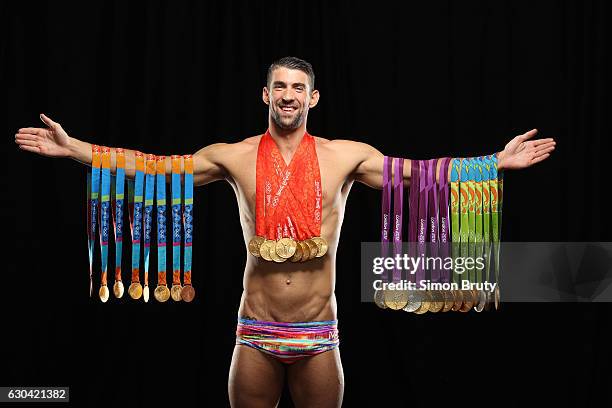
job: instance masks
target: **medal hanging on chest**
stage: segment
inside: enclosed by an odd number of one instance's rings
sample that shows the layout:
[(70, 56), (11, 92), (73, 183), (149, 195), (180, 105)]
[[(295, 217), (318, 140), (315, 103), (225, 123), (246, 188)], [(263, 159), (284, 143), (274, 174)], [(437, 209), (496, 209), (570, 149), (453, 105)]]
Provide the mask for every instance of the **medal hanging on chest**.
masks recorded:
[(248, 247), (250, 254), (256, 257), (280, 263), (289, 260), (293, 262), (302, 262), (325, 255), (328, 249), (327, 241), (321, 237), (322, 199), (322, 185), (314, 139), (310, 134), (305, 133), (288, 166), (286, 163), (268, 130), (259, 141), (256, 169), (256, 235), (251, 238)]

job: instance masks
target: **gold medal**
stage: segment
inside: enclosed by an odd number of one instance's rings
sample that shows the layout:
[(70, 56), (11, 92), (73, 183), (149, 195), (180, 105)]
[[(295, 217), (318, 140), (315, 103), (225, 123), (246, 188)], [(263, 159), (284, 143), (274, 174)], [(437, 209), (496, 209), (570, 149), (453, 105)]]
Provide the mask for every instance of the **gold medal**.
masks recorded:
[(310, 238), (303, 241), (309, 247), (310, 251), (310, 255), (308, 259), (308, 260), (313, 259), (317, 256), (318, 251), (318, 247), (316, 243), (311, 239)]
[(439, 290), (432, 290), (430, 292), (432, 300), (429, 307), (429, 311), (433, 313), (436, 313), (441, 311), (445, 305), (444, 294)]
[(456, 312), (460, 310), (463, 304), (463, 291), (459, 290), (455, 290), (453, 291), (454, 299), (454, 305), (453, 305), (451, 310)]
[(423, 314), (430, 310), (431, 303), (432, 299), (430, 294), (429, 291), (423, 290), (421, 290), (422, 297), (421, 306), (413, 313), (418, 314)]
[(257, 257), (261, 257), (260, 251), (260, 247), (261, 245), (265, 240), (265, 238), (260, 236), (253, 236), (249, 242), (248, 247), (249, 251), (253, 256)]
[(260, 254), (262, 258), (268, 261), (272, 261), (272, 259), (270, 255), (270, 249), (275, 246), (276, 242), (274, 240), (270, 240), (266, 239), (263, 243), (261, 243), (259, 250), (260, 250)]
[(408, 295), (407, 291), (403, 290), (384, 290), (384, 302), (390, 309), (395, 310), (399, 310), (407, 306), (408, 300)]
[(182, 286), (180, 285), (173, 285), (170, 290), (171, 296), (174, 301), (181, 301), (182, 299), (181, 294)]
[(305, 243), (304, 241), (301, 241), (297, 244), (301, 247), (303, 255), (302, 256), (300, 260), (302, 262), (306, 261), (311, 258), (310, 257), (311, 252), (310, 250), (310, 246)]
[(422, 300), (422, 297), (420, 291), (416, 290), (408, 290), (406, 291), (407, 295), (407, 302), (406, 306), (401, 310), (403, 310), (410, 313), (414, 312), (420, 308)]
[(275, 251), (278, 256), (285, 259), (289, 259), (295, 254), (297, 245), (296, 241), (288, 237), (284, 237), (277, 241), (275, 247)]
[(382, 309), (386, 309), (387, 307), (385, 300), (384, 291), (382, 290), (376, 290), (374, 294), (374, 301), (377, 306)]
[(148, 302), (149, 298), (149, 289), (148, 285), (145, 285), (143, 289), (143, 298), (144, 302)]
[(131, 283), (128, 289), (128, 294), (129, 294), (131, 298), (136, 300), (140, 298), (143, 294), (143, 290), (141, 284), (138, 282), (135, 282)]
[(328, 249), (328, 245), (326, 240), (324, 238), (320, 237), (314, 237), (313, 236), (312, 241), (314, 241), (317, 246), (318, 251), (316, 257), (322, 257), (326, 253)]
[(454, 293), (454, 291), (446, 290), (448, 291), (443, 291), (444, 299), (444, 306), (442, 310), (443, 314), (451, 310), (455, 302)]
[(461, 312), (467, 312), (472, 309), (472, 308), (474, 304), (473, 294), (471, 290), (462, 290), (463, 299), (463, 303), (460, 309), (458, 310)]
[(162, 302), (166, 302), (170, 297), (170, 291), (166, 285), (159, 285), (155, 288), (154, 292), (154, 296), (157, 301)]
[(113, 292), (115, 297), (118, 298), (122, 298), (122, 297), (124, 293), (124, 287), (122, 281), (118, 280), (120, 281), (115, 281), (114, 285), (113, 286)]
[(109, 296), (109, 291), (107, 285), (101, 285), (100, 289), (99, 290), (99, 296), (101, 301), (105, 303), (108, 300)]
[(302, 247), (299, 242), (296, 242), (296, 250), (294, 254), (290, 259), (291, 262), (296, 262), (300, 261), (304, 253)]
[(195, 295), (195, 291), (192, 285), (185, 285), (182, 287), (181, 294), (182, 300), (186, 302), (190, 302), (194, 299)]
[(269, 252), (270, 257), (274, 262), (281, 263), (287, 260), (286, 259), (279, 256), (276, 250), (276, 245), (274, 244), (269, 247), (270, 249), (269, 248), (270, 254)]

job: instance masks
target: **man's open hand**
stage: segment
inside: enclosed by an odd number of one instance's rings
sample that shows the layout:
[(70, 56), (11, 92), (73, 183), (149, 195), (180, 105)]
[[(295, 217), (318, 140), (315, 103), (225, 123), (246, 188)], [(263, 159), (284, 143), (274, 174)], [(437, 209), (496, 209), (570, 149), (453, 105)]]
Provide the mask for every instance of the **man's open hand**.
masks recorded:
[(20, 149), (31, 152), (37, 153), (44, 156), (53, 157), (68, 157), (70, 154), (69, 146), (70, 138), (60, 125), (41, 113), (40, 118), (47, 126), (47, 128), (21, 128), (15, 136), (15, 141), (19, 146)]
[(498, 160), (498, 166), (502, 169), (522, 169), (531, 166), (548, 158), (555, 147), (556, 143), (553, 138), (528, 140), (538, 133), (537, 129), (533, 129), (512, 139), (505, 147), (503, 151), (499, 153)]

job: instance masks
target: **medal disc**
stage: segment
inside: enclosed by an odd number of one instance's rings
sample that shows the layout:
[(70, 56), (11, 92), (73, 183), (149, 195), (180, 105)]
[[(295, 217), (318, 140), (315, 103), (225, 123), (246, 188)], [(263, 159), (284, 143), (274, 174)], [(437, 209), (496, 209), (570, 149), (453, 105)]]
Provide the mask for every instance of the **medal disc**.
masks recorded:
[(166, 302), (170, 297), (170, 291), (166, 285), (160, 285), (155, 288), (154, 292), (154, 296), (157, 301), (162, 302)]
[(261, 244), (265, 241), (265, 238), (260, 236), (253, 236), (249, 242), (248, 247), (250, 253), (255, 257), (261, 257), (260, 250), (260, 249)]
[(311, 239), (310, 238), (303, 241), (309, 247), (310, 251), (310, 255), (308, 259), (312, 259), (316, 257), (318, 252), (318, 247), (316, 243)]
[(118, 298), (122, 298), (122, 297), (124, 293), (124, 287), (122, 281), (115, 281), (114, 285), (113, 286), (113, 292), (115, 297)]
[(296, 262), (300, 261), (304, 253), (302, 247), (299, 242), (296, 242), (296, 250), (294, 254), (290, 259), (291, 262)]
[(430, 292), (432, 300), (429, 306), (429, 311), (435, 313), (436, 313), (440, 312), (443, 308), (445, 304), (444, 296), (441, 290), (432, 290)]
[(138, 282), (135, 282), (131, 283), (128, 289), (128, 294), (129, 294), (131, 298), (136, 300), (140, 298), (143, 294), (143, 290), (141, 284)]
[(99, 290), (99, 295), (100, 299), (102, 302), (106, 302), (108, 300), (109, 296), (109, 291), (107, 285), (102, 285)]
[(144, 302), (148, 302), (149, 298), (149, 289), (148, 285), (145, 285), (143, 289), (143, 298)]
[(421, 305), (422, 298), (418, 290), (407, 290), (407, 303), (405, 307), (401, 310), (412, 313), (419, 309)]
[(328, 245), (326, 240), (324, 238), (320, 237), (314, 237), (313, 236), (312, 241), (314, 241), (317, 246), (318, 251), (316, 257), (322, 257), (326, 253), (328, 249)]
[(487, 303), (487, 295), (485, 291), (481, 290), (479, 291), (478, 292), (478, 302), (474, 307), (474, 309), (478, 312), (482, 312), (484, 309)]
[(444, 297), (444, 306), (442, 310), (443, 314), (451, 310), (455, 302), (454, 295), (454, 291), (447, 290), (442, 292)]
[(287, 260), (288, 259), (279, 256), (276, 250), (276, 245), (274, 244), (269, 247), (270, 254), (269, 252), (269, 255), (270, 257), (274, 262), (281, 263)]
[(275, 247), (275, 241), (266, 239), (260, 246), (260, 254), (262, 258), (268, 261), (272, 261), (272, 259), (270, 256), (270, 250), (274, 245)]
[(403, 290), (385, 290), (383, 295), (385, 304), (392, 310), (399, 310), (403, 308), (407, 305), (408, 301), (408, 295), (407, 291)]
[(181, 294), (182, 299), (186, 302), (190, 302), (194, 299), (195, 295), (195, 291), (192, 285), (186, 285), (182, 287)]
[(456, 312), (460, 310), (462, 306), (463, 302), (463, 292), (460, 290), (455, 290), (453, 291), (454, 299), (454, 305), (453, 305), (451, 310)]
[(495, 309), (498, 310), (499, 310), (501, 302), (499, 285), (498, 283), (495, 288), (494, 295), (494, 299)]
[(301, 241), (297, 243), (301, 248), (303, 253), (301, 258), (300, 261), (302, 262), (306, 261), (311, 258), (310, 257), (311, 252), (310, 250), (310, 246), (309, 246), (303, 241)]
[(278, 256), (282, 258), (287, 259), (291, 258), (295, 253), (297, 245), (296, 241), (288, 237), (284, 237), (277, 241), (275, 247), (275, 251)]
[(431, 303), (431, 295), (428, 291), (424, 290), (420, 290), (422, 298), (421, 305), (414, 313), (417, 314), (423, 314), (429, 311)]
[(461, 312), (467, 312), (471, 310), (474, 304), (473, 294), (471, 290), (462, 290), (463, 299), (463, 303), (459, 310)]
[(387, 307), (386, 302), (385, 304), (384, 291), (382, 290), (376, 290), (374, 294), (374, 301), (377, 306), (382, 309), (386, 309)]
[(182, 299), (181, 294), (182, 286), (180, 285), (173, 285), (170, 290), (171, 296), (174, 301), (181, 301)]

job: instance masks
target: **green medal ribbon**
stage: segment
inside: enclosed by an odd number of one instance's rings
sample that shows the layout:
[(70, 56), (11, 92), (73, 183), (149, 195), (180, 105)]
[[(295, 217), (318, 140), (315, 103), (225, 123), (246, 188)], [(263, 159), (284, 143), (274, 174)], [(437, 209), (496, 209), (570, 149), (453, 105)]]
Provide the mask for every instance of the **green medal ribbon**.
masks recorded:
[[(461, 159), (457, 158), (453, 158), (451, 165), (450, 183), (451, 219), (451, 256), (455, 265), (455, 261), (459, 254), (460, 235), (459, 204), (460, 200), (459, 193), (459, 179), (461, 167)], [(457, 284), (458, 278), (454, 272), (452, 275), (452, 282)]]

